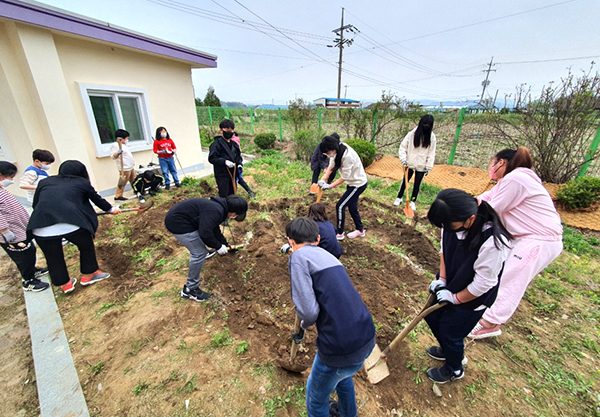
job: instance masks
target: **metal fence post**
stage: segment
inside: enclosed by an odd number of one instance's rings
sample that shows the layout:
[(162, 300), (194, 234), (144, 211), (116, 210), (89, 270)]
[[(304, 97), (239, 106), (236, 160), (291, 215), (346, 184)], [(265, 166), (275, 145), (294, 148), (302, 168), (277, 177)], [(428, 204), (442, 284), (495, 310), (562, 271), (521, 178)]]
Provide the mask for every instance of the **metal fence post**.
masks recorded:
[(230, 117), (229, 108), (227, 107), (225, 107), (226, 113), (226, 118), (229, 119), (230, 119)]
[(279, 124), (279, 139), (281, 143), (283, 141), (282, 134), (282, 120), (281, 113), (281, 109), (279, 106), (278, 110)]
[(250, 108), (251, 126), (251, 133), (254, 137), (254, 108), (252, 107)]
[(374, 111), (374, 120), (373, 125), (372, 138), (371, 143), (375, 143), (376, 134), (377, 128), (377, 121), (378, 111), (376, 108)]
[(211, 108), (212, 107), (208, 106), (208, 110), (210, 123), (212, 126), (213, 120), (212, 115)]
[(578, 176), (580, 178), (585, 176), (586, 172), (589, 167), (594, 156), (600, 144), (600, 126), (599, 126), (595, 136), (589, 149), (586, 155), (584, 163), (580, 169)]
[(322, 107), (318, 107), (318, 127), (320, 131), (322, 127)]
[(448, 165), (452, 165), (454, 160), (456, 149), (460, 135), (464, 118), (466, 111), (466, 107), (463, 107), (461, 110), (458, 121), (457, 127), (453, 144), (451, 150), (449, 158)]

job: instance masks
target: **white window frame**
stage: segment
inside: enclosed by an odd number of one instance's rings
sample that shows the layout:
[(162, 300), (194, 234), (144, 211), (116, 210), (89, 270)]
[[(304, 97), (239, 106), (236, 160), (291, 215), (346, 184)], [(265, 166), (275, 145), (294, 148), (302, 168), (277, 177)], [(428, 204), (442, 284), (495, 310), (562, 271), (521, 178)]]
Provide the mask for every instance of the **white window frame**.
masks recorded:
[(0, 160), (3, 160), (15, 163), (16, 159), (9, 142), (8, 138), (5, 133), (1, 123), (0, 124)]
[(152, 126), (149, 109), (149, 104), (146, 89), (102, 85), (92, 84), (78, 83), (82, 97), (85, 110), (87, 114), (95, 144), (97, 158), (107, 157), (110, 156), (110, 150), (112, 143), (102, 144), (91, 104), (90, 95), (112, 97), (117, 120), (118, 128), (124, 129), (124, 124), (119, 104), (118, 97), (136, 98), (140, 115), (140, 120), (142, 127), (143, 140), (139, 141), (130, 141), (129, 145), (131, 152), (139, 152), (153, 149)]

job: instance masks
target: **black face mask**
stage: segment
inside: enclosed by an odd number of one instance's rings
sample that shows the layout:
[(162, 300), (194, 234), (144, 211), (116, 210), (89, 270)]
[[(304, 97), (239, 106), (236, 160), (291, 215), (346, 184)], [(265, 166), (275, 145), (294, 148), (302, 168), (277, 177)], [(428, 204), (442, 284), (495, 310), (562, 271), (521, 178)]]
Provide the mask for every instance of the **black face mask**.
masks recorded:
[(450, 232), (455, 233), (462, 232), (467, 230), (467, 228), (463, 226), (460, 227), (456, 229), (450, 229)]
[(223, 137), (228, 140), (232, 138), (234, 134), (233, 132), (227, 131), (223, 131)]

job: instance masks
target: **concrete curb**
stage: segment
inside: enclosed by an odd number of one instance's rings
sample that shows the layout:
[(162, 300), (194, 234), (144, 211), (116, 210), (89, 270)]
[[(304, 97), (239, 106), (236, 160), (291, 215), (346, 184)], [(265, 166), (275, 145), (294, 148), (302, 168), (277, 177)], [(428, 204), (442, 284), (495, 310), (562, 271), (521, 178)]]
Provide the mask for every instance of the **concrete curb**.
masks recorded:
[[(48, 289), (41, 292), (24, 292), (29, 328), (31, 337), (32, 349), (40, 408), (41, 417), (54, 416), (90, 416), (68, 343), (61, 318), (52, 289)], [(48, 282), (48, 276), (42, 278), (43, 282)]]

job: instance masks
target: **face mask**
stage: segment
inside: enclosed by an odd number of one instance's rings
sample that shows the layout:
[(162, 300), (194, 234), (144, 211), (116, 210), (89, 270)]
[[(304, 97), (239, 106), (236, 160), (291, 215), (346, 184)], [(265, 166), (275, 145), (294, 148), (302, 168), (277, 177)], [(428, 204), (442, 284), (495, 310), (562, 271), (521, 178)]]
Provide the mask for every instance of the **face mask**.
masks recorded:
[(223, 131), (223, 137), (228, 140), (232, 138), (233, 136), (233, 132), (227, 131)]
[(161, 138), (166, 138), (167, 137), (167, 133), (166, 132), (162, 132), (161, 134)]
[(451, 232), (454, 233), (462, 232), (467, 230), (467, 228), (463, 226), (460, 227), (456, 229), (450, 229)]
[(51, 166), (49, 163), (48, 165), (42, 164), (41, 167), (41, 169), (45, 171), (49, 171), (51, 167)]
[(0, 182), (0, 186), (3, 188), (5, 188), (15, 183), (14, 182), (13, 180), (6, 179), (1, 181)]

